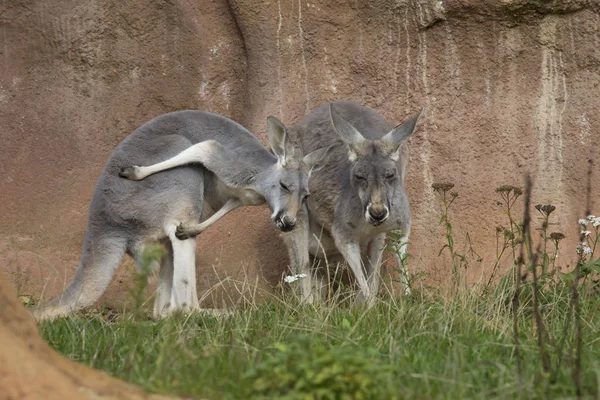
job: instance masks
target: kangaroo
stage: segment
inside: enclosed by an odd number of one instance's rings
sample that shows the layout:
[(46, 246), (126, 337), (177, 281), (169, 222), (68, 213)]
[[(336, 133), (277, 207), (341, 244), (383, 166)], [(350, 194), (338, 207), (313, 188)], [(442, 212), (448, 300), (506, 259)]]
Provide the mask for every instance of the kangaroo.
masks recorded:
[[(231, 210), (246, 205), (268, 204), (272, 212), (271, 219), (281, 231), (291, 231), (295, 227), (297, 215), (308, 195), (308, 174), (314, 162), (325, 153), (322, 149), (302, 158), (286, 138), (284, 125), (274, 118), (268, 119), (268, 139), (272, 152), (268, 151), (255, 136), (239, 124), (223, 116), (196, 110), (186, 110), (161, 115), (139, 127), (120, 143), (109, 158), (98, 181), (90, 204), (89, 217), (80, 263), (72, 280), (64, 292), (48, 304), (32, 311), (36, 319), (43, 320), (64, 316), (94, 303), (104, 291), (126, 252), (135, 258), (139, 268), (144, 245), (151, 242), (163, 243), (168, 251), (160, 262), (159, 281), (154, 307), (154, 317), (159, 318), (177, 310), (188, 312), (199, 309), (196, 287), (195, 264), (196, 239), (182, 231), (181, 226), (193, 227), (193, 234), (198, 234)], [(146, 165), (169, 159), (187, 149), (176, 159), (186, 165), (140, 180), (148, 171), (143, 168), (129, 167), (133, 164)]]
[(373, 304), (380, 287), (380, 270), (385, 239), (388, 232), (399, 231), (403, 243), (400, 256), (396, 255), (405, 289), (409, 290), (407, 273), (403, 268), (403, 260), (410, 231), (411, 218), (409, 204), (405, 189), (408, 154), (406, 139), (414, 132), (422, 111), (416, 116), (392, 129), (388, 123), (373, 110), (349, 101), (337, 101), (320, 106), (296, 125), (286, 130), (288, 139), (306, 153), (319, 148), (332, 147), (331, 152), (321, 167), (312, 174), (309, 183), (311, 196), (307, 203), (308, 213), (298, 213), (302, 218), (294, 231), (283, 235), (289, 254), (293, 272), (307, 275), (300, 283), (301, 297), (307, 302), (313, 301), (313, 285), (309, 267), (309, 254), (314, 256), (323, 250), (328, 257), (342, 255), (353, 272), (360, 290), (355, 302), (360, 303), (366, 300), (368, 307)]

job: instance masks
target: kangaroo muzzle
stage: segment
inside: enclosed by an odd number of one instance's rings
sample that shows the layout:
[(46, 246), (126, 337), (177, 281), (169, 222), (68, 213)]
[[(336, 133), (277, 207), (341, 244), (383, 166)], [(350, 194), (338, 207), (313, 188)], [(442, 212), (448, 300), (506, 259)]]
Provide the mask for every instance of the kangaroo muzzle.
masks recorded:
[(291, 217), (284, 212), (279, 212), (271, 219), (279, 229), (284, 232), (288, 232), (294, 229), (296, 225), (296, 219)]
[(369, 203), (366, 208), (365, 213), (365, 217), (370, 224), (377, 226), (381, 224), (387, 220), (389, 216), (389, 209), (386, 205), (382, 204), (377, 204)]

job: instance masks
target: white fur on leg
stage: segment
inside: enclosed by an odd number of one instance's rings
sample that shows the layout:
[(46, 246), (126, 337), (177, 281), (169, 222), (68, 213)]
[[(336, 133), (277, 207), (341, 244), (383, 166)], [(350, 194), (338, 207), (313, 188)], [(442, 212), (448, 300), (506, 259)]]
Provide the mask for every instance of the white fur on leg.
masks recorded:
[(177, 155), (169, 159), (159, 163), (148, 166), (133, 166), (135, 180), (141, 180), (148, 176), (165, 170), (184, 165), (197, 162), (200, 163), (204, 162), (208, 156), (214, 152), (215, 141), (211, 140), (194, 144)]
[(172, 244), (173, 252), (173, 282), (171, 296), (171, 311), (180, 310), (184, 311), (199, 310), (199, 305), (196, 289), (195, 252), (196, 246), (196, 242), (195, 238), (180, 240), (175, 236), (176, 225), (171, 225), (168, 230), (168, 234)]
[(154, 304), (153, 316), (156, 319), (167, 316), (171, 308), (171, 301), (173, 282), (173, 275), (174, 271), (173, 260), (173, 252), (169, 249), (168, 253), (163, 258), (160, 266), (158, 287), (156, 293)]
[(297, 216), (296, 228), (292, 231), (282, 235), (282, 237), (287, 247), (290, 261), (291, 272), (294, 274), (299, 274), (306, 275), (298, 281), (300, 300), (311, 305), (315, 300), (312, 275), (310, 269), (309, 242), (309, 229), (306, 211), (304, 208)]
[(361, 258), (360, 247), (358, 243), (351, 241), (345, 241), (337, 236), (334, 229), (332, 233), (338, 249), (347, 262), (354, 274), (361, 292), (357, 297), (355, 302), (359, 303), (365, 299), (369, 308), (374, 304), (374, 298), (364, 273), (363, 272)]

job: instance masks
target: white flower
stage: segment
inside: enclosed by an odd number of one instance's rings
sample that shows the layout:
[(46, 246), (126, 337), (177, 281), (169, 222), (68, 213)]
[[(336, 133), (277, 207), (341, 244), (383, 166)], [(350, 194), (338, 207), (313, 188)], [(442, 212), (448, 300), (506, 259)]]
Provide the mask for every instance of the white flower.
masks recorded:
[(585, 242), (583, 243), (578, 244), (577, 249), (577, 254), (581, 254), (582, 253), (586, 255), (588, 255), (592, 253), (592, 250)]
[(593, 215), (588, 215), (587, 218), (588, 221), (592, 222), (596, 217)]
[(583, 226), (587, 226), (588, 222), (586, 219), (580, 219), (579, 218), (578, 223)]
[(581, 231), (581, 234), (587, 237), (588, 236), (591, 234), (591, 231), (585, 230), (586, 231)]
[(284, 279), (284, 282), (289, 283), (291, 283), (296, 281), (299, 279), (304, 278), (308, 275), (306, 274), (303, 273), (299, 274), (286, 276)]
[(596, 227), (600, 226), (600, 217), (596, 217), (593, 222), (593, 226)]

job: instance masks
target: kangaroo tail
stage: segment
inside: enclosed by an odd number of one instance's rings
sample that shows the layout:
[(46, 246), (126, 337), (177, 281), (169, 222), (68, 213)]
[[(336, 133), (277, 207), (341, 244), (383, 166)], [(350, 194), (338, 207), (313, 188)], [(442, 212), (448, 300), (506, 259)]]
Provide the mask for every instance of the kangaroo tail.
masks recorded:
[(64, 292), (59, 296), (46, 305), (38, 307), (32, 311), (34, 317), (39, 321), (52, 319), (66, 315), (95, 303), (102, 294), (111, 280), (125, 253), (127, 242), (125, 238), (112, 235), (92, 235), (88, 229), (84, 243), (80, 263), (72, 280)]

